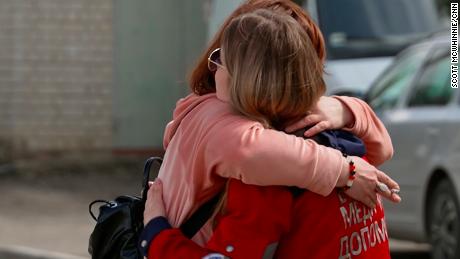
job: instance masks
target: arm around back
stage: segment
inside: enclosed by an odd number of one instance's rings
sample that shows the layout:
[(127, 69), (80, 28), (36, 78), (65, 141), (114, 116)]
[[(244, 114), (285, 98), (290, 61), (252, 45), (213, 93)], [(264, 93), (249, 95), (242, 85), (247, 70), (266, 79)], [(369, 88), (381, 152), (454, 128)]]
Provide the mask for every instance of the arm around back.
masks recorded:
[(340, 152), (334, 149), (319, 145), (312, 140), (308, 140), (271, 129), (265, 129), (260, 123), (250, 122), (243, 122), (235, 120), (217, 123), (209, 133), (205, 149), (205, 161), (215, 173), (223, 177), (238, 179), (245, 183), (264, 186), (273, 185), (295, 186), (309, 190), (322, 195), (328, 195), (337, 184), (341, 176), (346, 174), (346, 163)]
[(367, 150), (366, 156), (370, 164), (377, 166), (382, 164), (393, 156), (393, 146), (388, 132), (383, 124), (367, 103), (357, 98), (342, 96), (333, 96), (343, 103), (351, 112), (353, 116), (353, 123), (344, 129), (351, 132), (355, 135), (363, 140)]

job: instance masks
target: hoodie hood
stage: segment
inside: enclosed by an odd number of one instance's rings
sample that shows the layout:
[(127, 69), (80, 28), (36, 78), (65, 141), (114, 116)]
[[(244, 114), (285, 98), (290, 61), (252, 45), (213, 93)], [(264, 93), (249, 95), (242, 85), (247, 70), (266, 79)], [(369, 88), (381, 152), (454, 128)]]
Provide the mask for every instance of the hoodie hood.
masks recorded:
[(181, 99), (177, 101), (175, 109), (173, 113), (173, 120), (167, 124), (164, 135), (163, 144), (165, 150), (176, 132), (179, 126), (182, 121), (186, 116), (188, 114), (196, 107), (207, 100), (213, 98), (217, 98), (215, 93), (210, 93), (212, 94), (208, 94), (200, 96), (195, 94), (191, 94), (186, 97)]

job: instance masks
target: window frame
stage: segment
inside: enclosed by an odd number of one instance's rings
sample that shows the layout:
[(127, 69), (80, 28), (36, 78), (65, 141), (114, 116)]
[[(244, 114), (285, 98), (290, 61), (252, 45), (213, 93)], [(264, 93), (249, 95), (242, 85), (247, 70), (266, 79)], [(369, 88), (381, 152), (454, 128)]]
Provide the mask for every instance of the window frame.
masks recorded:
[(430, 55), (429, 54), (433, 44), (422, 44), (410, 47), (404, 50), (398, 54), (392, 64), (383, 71), (380, 75), (373, 83), (371, 88), (367, 92), (364, 99), (370, 106), (372, 100), (370, 95), (372, 91), (382, 80), (386, 80), (389, 73), (398, 65), (405, 59), (410, 55), (411, 56), (417, 55), (417, 52), (422, 54), (423, 56), (420, 61), (421, 65), (416, 68), (416, 70), (409, 80), (406, 87), (401, 91), (401, 94), (398, 98), (394, 106), (390, 108), (377, 109), (371, 105), (372, 108), (376, 110), (382, 110), (396, 109), (400, 108), (404, 106), (407, 100), (409, 94), (414, 85), (414, 83), (419, 75), (424, 65), (429, 59)]
[[(420, 68), (418, 75), (414, 81), (410, 91), (405, 102), (405, 107), (409, 108), (434, 107), (447, 107), (455, 98), (455, 93), (453, 93), (448, 102), (444, 104), (440, 105), (430, 104), (415, 105), (411, 105), (411, 102), (416, 94), (416, 92), (421, 86), (421, 82), (424, 78), (424, 74), (428, 71), (427, 70), (431, 68), (431, 64), (439, 53), (441, 52), (440, 56), (443, 58), (446, 54), (450, 59), (449, 52), (443, 44), (434, 44), (431, 48), (428, 57)], [(438, 62), (440, 61), (435, 61)]]

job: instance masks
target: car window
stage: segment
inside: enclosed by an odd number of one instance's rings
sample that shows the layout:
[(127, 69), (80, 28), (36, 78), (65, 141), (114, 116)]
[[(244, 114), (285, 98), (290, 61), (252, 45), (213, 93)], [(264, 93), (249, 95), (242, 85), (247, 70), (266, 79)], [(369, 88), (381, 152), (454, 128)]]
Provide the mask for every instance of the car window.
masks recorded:
[(432, 32), (439, 30), (442, 26), (436, 6), (433, 0), (417, 0), (417, 4), (413, 4), (414, 0), (348, 0), (344, 1), (336, 0), (317, 0), (317, 8), (319, 16), (319, 25), (326, 40), (328, 59), (341, 59), (363, 57), (394, 56), (404, 48), (414, 41), (423, 37)]
[(408, 106), (412, 107), (417, 106), (442, 106), (448, 104), (453, 95), (453, 90), (450, 86), (450, 58), (448, 53), (445, 49), (435, 52), (430, 60), (426, 65), (419, 79), (416, 84), (409, 101)]
[(384, 74), (371, 89), (366, 98), (371, 107), (376, 110), (393, 108), (396, 105), (399, 98), (404, 91), (410, 84), (415, 74), (421, 66), (426, 55), (426, 49), (415, 49), (400, 57), (392, 67), (388, 70)]

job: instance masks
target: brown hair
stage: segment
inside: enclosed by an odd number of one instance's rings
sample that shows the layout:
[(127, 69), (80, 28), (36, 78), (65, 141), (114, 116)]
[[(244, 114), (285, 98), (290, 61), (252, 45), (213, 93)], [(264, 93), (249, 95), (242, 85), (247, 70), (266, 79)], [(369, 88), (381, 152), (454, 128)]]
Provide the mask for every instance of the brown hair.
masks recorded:
[(249, 118), (259, 121), (268, 127), (280, 128), (287, 123), (297, 120), (304, 116), (311, 107), (325, 91), (325, 86), (322, 76), (322, 62), (318, 57), (309, 37), (305, 31), (296, 20), (283, 12), (264, 9), (260, 9), (239, 16), (230, 21), (223, 33), (222, 42), (222, 48), (225, 66), (229, 75), (229, 89), (232, 106), (239, 112)]
[[(199, 59), (196, 66), (192, 71), (189, 83), (192, 91), (196, 94), (200, 95), (215, 92), (214, 74), (208, 70), (207, 63), (207, 58), (212, 51), (220, 46), (224, 29), (226, 28), (232, 19), (242, 14), (250, 13), (258, 9), (266, 9), (275, 10), (286, 13), (296, 20), (307, 33), (316, 52), (320, 60), (324, 62), (326, 53), (324, 40), (322, 34), (317, 26), (308, 14), (299, 6), (291, 0), (248, 0), (240, 5), (225, 21), (209, 44), (207, 49)], [(323, 69), (322, 63), (317, 69)]]

